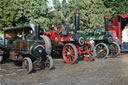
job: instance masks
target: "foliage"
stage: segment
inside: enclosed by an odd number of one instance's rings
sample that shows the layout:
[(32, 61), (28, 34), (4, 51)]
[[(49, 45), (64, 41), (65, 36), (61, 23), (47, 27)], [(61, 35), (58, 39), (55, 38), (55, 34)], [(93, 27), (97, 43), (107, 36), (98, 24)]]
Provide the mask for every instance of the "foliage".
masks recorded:
[(111, 9), (116, 12), (113, 14), (113, 18), (118, 14), (127, 14), (128, 12), (128, 7), (127, 9), (128, 2), (127, 4), (128, 1), (126, 0), (104, 0), (104, 3), (107, 8), (113, 8)]
[(114, 13), (111, 8), (107, 8), (104, 6), (104, 2), (101, 0), (88, 0), (84, 1), (86, 0), (81, 0), (81, 3), (79, 4), (80, 6), (81, 19), (83, 23), (83, 26), (87, 28), (94, 28), (98, 22), (99, 25), (100, 23), (103, 28), (104, 26), (104, 16), (107, 15), (111, 17), (112, 14)]
[[(46, 29), (49, 24), (49, 22), (48, 13), (49, 9), (47, 5), (47, 0), (1, 0), (0, 3), (1, 7), (0, 8), (2, 12), (0, 12), (1, 18), (1, 23), (4, 23), (3, 27), (8, 27), (12, 26), (25, 25), (31, 23), (36, 23), (36, 22), (40, 23), (42, 27)], [(4, 5), (1, 5), (2, 4)]]
[[(114, 13), (111, 8), (106, 8), (103, 1), (101, 0), (68, 0), (70, 2), (68, 3), (65, 1), (67, 0), (62, 0), (64, 1), (62, 2), (61, 7), (59, 5), (59, 11), (58, 8), (56, 9), (57, 6), (56, 6), (55, 2), (54, 5), (56, 10), (55, 14), (56, 12), (56, 16), (53, 18), (52, 19), (52, 23), (56, 23), (53, 25), (69, 24), (70, 26), (70, 27), (74, 28), (74, 13), (76, 12), (80, 12), (81, 16), (80, 14), (80, 28), (83, 30), (90, 28), (94, 28), (97, 23), (101, 24), (104, 28), (104, 15), (108, 15), (110, 16)], [(57, 0), (53, 0), (55, 1)]]
[(62, 21), (62, 17), (61, 8), (61, 4), (59, 0), (53, 0), (54, 9), (55, 10), (50, 13), (51, 14), (50, 18), (51, 16), (50, 20), (51, 18), (51, 24), (52, 24), (56, 25), (54, 26), (61, 25)]
[(73, 29), (74, 27), (74, 13), (76, 12), (80, 12), (80, 29), (85, 30), (85, 29), (94, 28), (97, 23), (101, 24), (102, 26), (103, 28), (104, 26), (104, 15), (109, 15), (111, 19), (111, 17), (115, 17), (115, 15), (120, 14), (128, 13), (128, 9), (126, 6), (128, 5), (127, 0), (68, 0), (68, 3), (66, 2), (67, 0), (63, 0), (61, 4), (59, 1), (60, 0), (52, 0), (54, 5), (54, 6), (52, 9), (56, 9), (53, 11), (49, 11), (52, 10), (47, 5), (47, 0), (0, 0), (0, 29), (2, 28), (16, 26), (22, 25), (26, 25), (30, 23), (40, 23), (42, 28), (45, 29), (47, 29), (48, 28), (50, 24), (54, 24), (56, 26), (60, 25), (64, 25), (69, 24)]

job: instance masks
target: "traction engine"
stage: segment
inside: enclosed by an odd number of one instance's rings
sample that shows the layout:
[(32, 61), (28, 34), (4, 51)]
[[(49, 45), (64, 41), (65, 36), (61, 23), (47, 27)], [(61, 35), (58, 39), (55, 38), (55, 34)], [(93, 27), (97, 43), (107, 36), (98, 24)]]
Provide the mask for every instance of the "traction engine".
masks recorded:
[[(58, 25), (57, 30), (49, 30), (48, 32), (44, 32), (44, 33), (42, 37), (44, 40), (44, 37), (43, 36), (46, 35), (45, 37), (49, 37), (52, 45), (52, 50), (54, 54), (54, 51), (59, 51), (59, 49), (62, 53), (63, 58), (66, 63), (75, 63), (78, 59), (79, 56), (86, 60), (87, 61), (92, 61), (94, 58), (94, 49), (93, 49), (94, 47), (89, 43), (84, 40), (86, 39), (84, 39), (79, 31), (79, 27), (80, 13), (76, 13), (74, 14), (75, 16), (75, 32), (70, 30), (69, 32), (69, 27), (59, 26)], [(46, 51), (48, 48), (48, 46), (45, 46)]]
[(111, 55), (111, 57), (115, 57), (115, 56), (119, 55), (120, 51), (120, 49), (119, 45), (115, 42), (113, 42), (113, 36), (112, 32), (109, 32), (109, 28), (108, 21), (109, 21), (108, 16), (106, 16), (104, 17), (105, 23), (105, 31), (104, 33), (99, 25), (98, 25), (95, 30), (89, 30), (87, 33), (86, 31), (81, 35), (83, 36), (85, 40), (90, 40), (91, 39), (95, 41), (96, 55), (97, 58), (105, 58), (109, 55)]

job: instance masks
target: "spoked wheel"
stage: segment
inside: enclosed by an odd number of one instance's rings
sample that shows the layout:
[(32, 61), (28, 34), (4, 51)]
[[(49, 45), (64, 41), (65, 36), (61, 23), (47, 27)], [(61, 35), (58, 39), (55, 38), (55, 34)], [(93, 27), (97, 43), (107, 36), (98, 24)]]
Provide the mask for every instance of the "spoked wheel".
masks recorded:
[(3, 63), (4, 60), (3, 55), (4, 52), (0, 49), (0, 63)]
[(4, 56), (0, 55), (0, 63), (4, 62), (3, 61), (3, 57)]
[(43, 36), (40, 37), (44, 40), (44, 46), (43, 44), (45, 51), (46, 49), (47, 54), (49, 54), (50, 56), (52, 48), (51, 43), (51, 39), (50, 41), (49, 37), (43, 35)]
[(77, 49), (75, 45), (70, 43), (68, 43), (64, 46), (63, 51), (63, 58), (66, 63), (72, 64), (76, 62), (78, 57), (78, 53)]
[(47, 55), (46, 58), (47, 56), (47, 60), (45, 62), (45, 66), (49, 68), (49, 70), (53, 69), (54, 65), (53, 64), (53, 60), (51, 56)]
[(113, 42), (110, 46), (109, 50), (110, 48), (110, 56), (115, 57), (119, 55), (120, 53), (120, 49), (119, 45), (115, 42)]
[(31, 59), (29, 57), (25, 57), (22, 62), (22, 66), (23, 68), (26, 73), (31, 73), (33, 69), (33, 65)]
[(82, 55), (81, 55), (84, 60), (88, 61), (92, 61), (93, 60), (95, 56), (94, 55), (94, 46), (93, 45), (89, 43), (85, 43), (83, 50), (84, 51)]
[(97, 56), (95, 57), (100, 58), (104, 58), (108, 56), (109, 52), (109, 50), (106, 44), (102, 43), (100, 43), (96, 45), (96, 54)]

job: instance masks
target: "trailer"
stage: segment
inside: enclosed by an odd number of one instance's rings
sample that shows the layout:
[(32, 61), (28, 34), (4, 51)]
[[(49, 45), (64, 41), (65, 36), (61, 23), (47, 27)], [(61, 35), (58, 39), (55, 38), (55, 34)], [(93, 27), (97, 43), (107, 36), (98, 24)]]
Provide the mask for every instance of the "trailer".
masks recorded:
[(109, 24), (110, 32), (112, 32), (113, 36), (113, 40), (116, 41), (117, 38), (120, 42), (119, 43), (121, 50), (121, 52), (128, 52), (128, 14), (118, 14), (115, 18), (111, 24)]

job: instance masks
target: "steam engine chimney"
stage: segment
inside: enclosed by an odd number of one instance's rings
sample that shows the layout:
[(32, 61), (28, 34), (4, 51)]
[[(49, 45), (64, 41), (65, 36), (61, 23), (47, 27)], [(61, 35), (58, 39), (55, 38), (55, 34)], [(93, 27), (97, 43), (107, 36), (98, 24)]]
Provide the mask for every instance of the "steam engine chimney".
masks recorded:
[(104, 16), (105, 26), (105, 32), (106, 34), (109, 30), (109, 18), (108, 20), (109, 17), (108, 16)]
[(36, 24), (36, 37), (38, 41), (40, 38), (40, 24)]
[(75, 17), (75, 31), (76, 33), (78, 29), (79, 30), (80, 17), (80, 13), (74, 13)]

